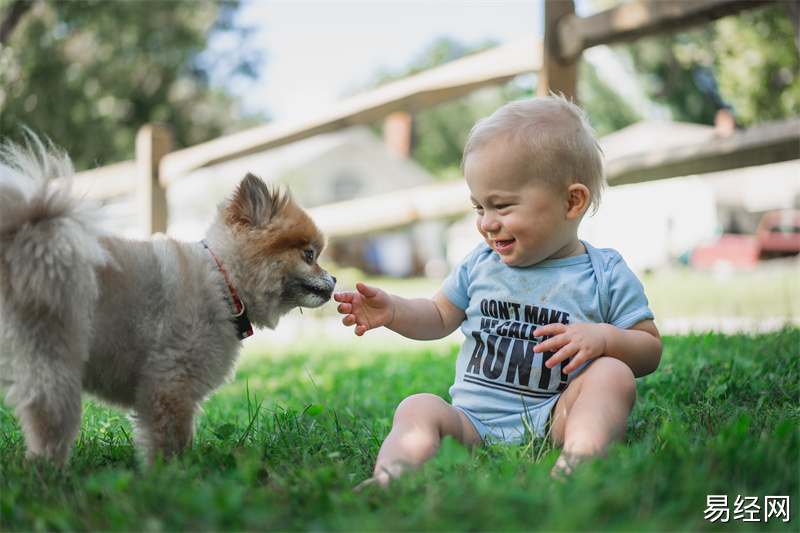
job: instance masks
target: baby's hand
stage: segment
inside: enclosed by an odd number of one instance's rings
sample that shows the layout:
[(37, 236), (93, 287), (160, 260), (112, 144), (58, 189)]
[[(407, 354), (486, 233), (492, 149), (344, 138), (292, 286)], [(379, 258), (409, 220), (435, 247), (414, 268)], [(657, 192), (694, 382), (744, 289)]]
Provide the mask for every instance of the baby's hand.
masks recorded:
[(395, 316), (391, 296), (383, 290), (360, 283), (356, 283), (357, 291), (337, 293), (333, 298), (338, 302), (337, 311), (341, 314), (345, 315), (341, 322), (346, 326), (356, 325), (354, 331), (357, 336), (363, 336), (366, 331), (389, 324)]
[(604, 355), (606, 348), (606, 338), (604, 332), (606, 324), (584, 323), (574, 323), (569, 326), (559, 323), (542, 326), (533, 332), (535, 336), (547, 336), (552, 335), (552, 337), (534, 346), (534, 352), (540, 353), (547, 351), (554, 352), (545, 364), (548, 368), (552, 368), (557, 364), (573, 356), (572, 361), (562, 370), (567, 374), (577, 369), (586, 362), (597, 357)]

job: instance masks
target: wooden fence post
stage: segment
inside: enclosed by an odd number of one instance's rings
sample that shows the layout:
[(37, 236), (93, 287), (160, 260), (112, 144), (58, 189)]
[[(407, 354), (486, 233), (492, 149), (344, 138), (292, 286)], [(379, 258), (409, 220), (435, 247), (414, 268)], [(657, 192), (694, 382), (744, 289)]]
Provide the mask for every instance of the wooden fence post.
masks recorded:
[(576, 82), (576, 70), (577, 58), (570, 60), (564, 60), (560, 58), (558, 26), (558, 21), (566, 16), (574, 14), (574, 2), (570, 0), (546, 0), (544, 7), (543, 59), (536, 90), (536, 96), (546, 96), (551, 91), (564, 94), (567, 98), (575, 96)]
[(174, 131), (172, 127), (166, 124), (160, 124), (150, 123), (141, 127), (137, 134), (135, 144), (135, 153), (137, 172), (137, 197), (139, 225), (142, 234), (146, 237), (158, 232), (166, 232), (167, 226), (167, 211), (166, 190), (159, 182), (159, 168), (162, 157), (173, 150), (174, 142)]

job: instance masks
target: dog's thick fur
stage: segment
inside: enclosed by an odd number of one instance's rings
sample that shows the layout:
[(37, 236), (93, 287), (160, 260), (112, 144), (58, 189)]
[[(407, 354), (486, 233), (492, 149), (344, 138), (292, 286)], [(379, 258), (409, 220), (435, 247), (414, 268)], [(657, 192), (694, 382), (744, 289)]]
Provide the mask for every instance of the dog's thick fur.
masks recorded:
[(81, 392), (87, 392), (111, 404), (133, 410), (138, 444), (145, 448), (147, 460), (176, 454), (192, 442), (195, 415), (206, 396), (233, 376), (240, 348), (226, 279), (211, 253), (219, 260), (253, 324), (274, 329), (280, 317), (295, 307), (318, 307), (330, 299), (336, 280), (316, 262), (326, 243), (323, 235), (307, 214), (288, 195), (273, 192), (256, 176), (247, 175), (232, 196), (221, 202), (203, 243), (185, 243), (170, 239), (134, 241), (103, 234), (97, 204), (69, 193), (69, 179), (73, 173), (70, 157), (32, 135), (25, 146), (6, 143), (0, 149), (0, 376), (25, 436), (28, 456), (65, 464), (81, 421)]

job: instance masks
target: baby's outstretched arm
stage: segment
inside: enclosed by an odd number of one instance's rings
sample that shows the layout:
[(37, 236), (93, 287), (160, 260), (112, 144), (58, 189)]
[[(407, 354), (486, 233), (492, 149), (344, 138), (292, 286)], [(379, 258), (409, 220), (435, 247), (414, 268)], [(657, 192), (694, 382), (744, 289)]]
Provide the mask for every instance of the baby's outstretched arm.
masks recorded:
[(346, 316), (341, 320), (345, 326), (355, 326), (355, 334), (361, 336), (369, 330), (383, 326), (412, 339), (427, 340), (442, 338), (455, 330), (465, 318), (465, 312), (451, 303), (441, 290), (432, 298), (407, 299), (394, 295), (390, 295), (381, 289), (357, 282), (356, 291), (335, 294), (334, 299), (338, 302), (337, 311)]
[(564, 373), (570, 373), (589, 360), (603, 355), (613, 357), (627, 364), (637, 378), (654, 372), (659, 365), (662, 349), (662, 344), (660, 335), (653, 321), (649, 319), (639, 322), (628, 329), (621, 329), (609, 324), (597, 323), (550, 324), (539, 328), (533, 334), (537, 336), (548, 335), (552, 337), (536, 345), (534, 351), (539, 352), (550, 351), (555, 353), (546, 363), (547, 368), (552, 368), (560, 362), (574, 356), (573, 360), (564, 368)]

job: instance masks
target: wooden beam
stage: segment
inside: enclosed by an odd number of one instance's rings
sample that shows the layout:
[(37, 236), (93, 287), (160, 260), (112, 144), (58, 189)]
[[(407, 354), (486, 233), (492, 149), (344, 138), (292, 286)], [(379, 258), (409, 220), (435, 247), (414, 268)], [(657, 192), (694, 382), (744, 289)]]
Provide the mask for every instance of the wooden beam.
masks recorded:
[(680, 146), (622, 157), (608, 161), (606, 171), (609, 185), (617, 185), (642, 182), (674, 177), (714, 172), (749, 166), (755, 166), (791, 160), (800, 159), (800, 116), (795, 118), (767, 123), (737, 132), (727, 137), (717, 137), (704, 144)]
[(362, 235), (379, 231), (402, 227), (417, 222), (458, 217), (473, 209), (465, 179), (433, 184), (362, 198), (331, 204), (323, 205), (308, 209), (310, 215), (331, 240)]
[[(684, 146), (632, 155), (609, 160), (607, 164), (607, 175), (610, 186), (698, 174), (800, 159), (800, 117), (768, 123), (739, 132), (727, 137), (716, 138), (705, 144)], [(340, 239), (399, 228), (416, 222), (462, 216), (472, 209), (466, 182), (462, 180), (440, 183), (332, 204), (328, 204), (309, 209), (311, 215), (332, 241)], [(770, 177), (765, 176), (765, 187)]]
[(542, 66), (536, 89), (537, 96), (546, 96), (551, 92), (562, 93), (568, 97), (574, 97), (576, 86), (576, 64), (579, 53), (570, 57), (563, 56), (560, 51), (562, 45), (559, 36), (560, 21), (574, 17), (574, 2), (570, 0), (546, 0), (544, 6), (544, 34)]
[(483, 86), (505, 82), (522, 73), (537, 71), (541, 68), (541, 40), (531, 38), (497, 47), (459, 59), (340, 101), (311, 119), (279, 121), (223, 137), (168, 154), (162, 159), (160, 177), (161, 183), (164, 187), (192, 170), (295, 142), (318, 134), (335, 131), (348, 126), (375, 122), (396, 111), (414, 111), (461, 96)]
[(137, 178), (137, 193), (139, 224), (141, 232), (145, 236), (160, 232), (165, 233), (167, 229), (167, 204), (165, 187), (160, 184), (159, 175), (160, 161), (174, 148), (174, 130), (170, 125), (150, 123), (141, 127), (137, 133), (135, 143)]
[(131, 160), (99, 167), (94, 169), (77, 173), (73, 176), (73, 190), (81, 195), (100, 200), (104, 200), (131, 193), (136, 190), (137, 177), (136, 162)]
[(599, 45), (633, 41), (642, 37), (672, 32), (707, 23), (720, 18), (754, 8), (762, 7), (774, 2), (774, 0), (636, 0), (588, 17), (583, 18), (571, 14), (559, 19), (557, 32), (558, 44), (556, 50), (562, 60), (575, 59), (583, 50)]
[[(800, 116), (792, 119), (767, 123), (738, 132), (728, 137), (714, 139), (706, 144), (677, 147), (611, 159), (607, 163), (607, 175), (610, 186), (632, 183), (760, 165), (796, 159), (800, 159)], [(72, 184), (76, 191), (96, 199), (106, 199), (133, 192), (136, 188), (136, 165), (132, 160), (76, 174)], [(443, 206), (443, 212), (453, 214), (453, 209), (448, 202), (461, 203), (461, 212), (466, 213), (470, 207), (469, 202), (461, 202), (463, 186), (453, 185), (449, 191), (446, 184), (423, 187), (411, 194), (416, 197), (430, 195), (434, 202), (440, 202)], [(387, 205), (392, 205), (389, 197), (397, 199), (393, 208), (405, 210), (405, 215), (386, 216), (389, 228), (408, 224), (414, 209), (405, 208), (401, 193), (386, 194), (387, 202), (381, 204), (377, 211), (385, 210)], [(363, 222), (349, 224), (336, 218), (348, 218), (333, 205), (314, 208), (316, 212), (322, 213), (336, 235), (342, 234), (344, 225), (355, 227)], [(374, 221), (364, 225), (374, 230)], [(427, 192), (429, 187), (437, 192)], [(358, 209), (367, 208), (361, 204)]]

